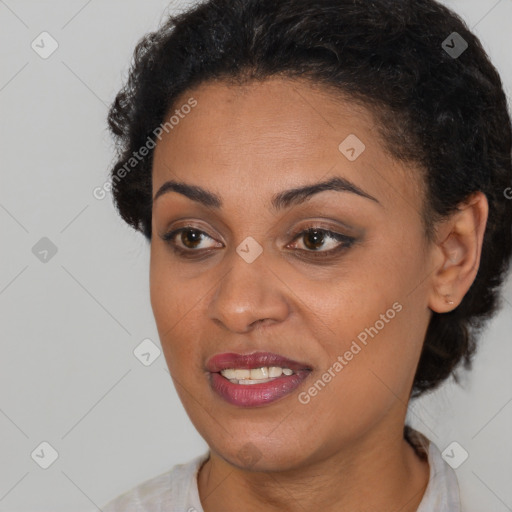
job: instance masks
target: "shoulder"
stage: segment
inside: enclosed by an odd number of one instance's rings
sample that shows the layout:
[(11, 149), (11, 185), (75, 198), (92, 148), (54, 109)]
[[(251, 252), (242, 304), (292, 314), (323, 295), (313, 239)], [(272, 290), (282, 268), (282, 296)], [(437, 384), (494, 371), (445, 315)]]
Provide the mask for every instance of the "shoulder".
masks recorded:
[(191, 494), (197, 493), (197, 482), (196, 477), (198, 469), (208, 457), (208, 453), (199, 456), (186, 463), (175, 465), (172, 469), (145, 481), (115, 498), (102, 507), (103, 512), (155, 512), (166, 509), (170, 512), (187, 510), (185, 508)]
[(420, 432), (406, 426), (404, 431), (405, 437), (415, 450), (419, 457), (428, 459), (430, 470), (429, 482), (417, 512), (462, 512), (458, 482), (456, 475), (451, 466), (447, 463), (437, 445)]

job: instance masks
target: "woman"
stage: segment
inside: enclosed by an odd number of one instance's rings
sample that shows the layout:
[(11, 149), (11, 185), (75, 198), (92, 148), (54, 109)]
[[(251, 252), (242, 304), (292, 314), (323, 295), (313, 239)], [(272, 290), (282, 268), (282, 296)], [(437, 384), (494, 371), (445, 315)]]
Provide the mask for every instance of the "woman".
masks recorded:
[(498, 308), (499, 288), (507, 271), (512, 250), (512, 202), (505, 197), (511, 183), (511, 125), (501, 81), (479, 42), (455, 14), (433, 1), (274, 0), (210, 0), (174, 17), (139, 43), (127, 85), (118, 95), (109, 115), (110, 128), (119, 141), (119, 158), (111, 173), (116, 205), (124, 220), (145, 235), (151, 246), (150, 277), (151, 302), (165, 358), (177, 390), (190, 419), (209, 446), (208, 453), (145, 482), (109, 503), (104, 511), (335, 511), (457, 512), (462, 510), (455, 471), (442, 459), (440, 450), (423, 434), (404, 425), (409, 400), (436, 388), (463, 362), (469, 369), (480, 327)]

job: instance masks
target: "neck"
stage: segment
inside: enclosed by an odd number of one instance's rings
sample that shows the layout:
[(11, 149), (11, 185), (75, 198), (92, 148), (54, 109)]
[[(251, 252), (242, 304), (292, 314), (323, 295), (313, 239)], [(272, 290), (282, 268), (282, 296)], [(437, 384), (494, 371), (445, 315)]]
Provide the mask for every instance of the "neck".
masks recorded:
[(399, 510), (403, 512), (416, 512), (428, 484), (429, 474), (428, 462), (421, 459), (402, 435), (392, 436), (378, 432), (354, 443), (347, 449), (340, 450), (328, 458), (319, 459), (292, 470), (265, 472), (249, 471), (230, 464), (211, 450), (210, 457), (200, 470), (198, 477), (199, 494), (205, 512), (225, 512), (229, 510), (241, 509), (246, 511), (289, 512), (300, 510), (321, 510), (325, 512), (353, 512), (363, 510)]

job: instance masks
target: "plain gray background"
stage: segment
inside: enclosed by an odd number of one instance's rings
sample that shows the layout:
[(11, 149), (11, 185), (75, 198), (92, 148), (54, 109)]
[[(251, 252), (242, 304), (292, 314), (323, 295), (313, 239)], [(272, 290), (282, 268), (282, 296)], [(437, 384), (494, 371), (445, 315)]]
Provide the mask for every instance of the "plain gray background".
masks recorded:
[[(0, 275), (0, 323), (2, 335), (0, 365), (0, 511), (93, 512), (124, 491), (204, 452), (208, 448), (187, 418), (172, 384), (162, 353), (150, 366), (144, 366), (132, 352), (147, 337), (160, 346), (149, 302), (148, 281), (149, 249), (143, 238), (123, 224), (113, 208), (110, 195), (99, 201), (91, 191), (104, 183), (115, 154), (106, 126), (107, 109), (126, 75), (135, 44), (143, 34), (158, 27), (168, 8), (180, 10), (188, 4), (168, 1), (76, 0), (42, 2), (33, 0), (0, 0), (0, 101), (1, 115), (0, 228), (2, 236)], [(503, 309), (484, 332), (472, 373), (462, 373), (462, 387), (450, 383), (410, 406), (409, 422), (435, 442), (442, 451), (455, 440), (470, 456), (456, 471), (467, 512), (504, 512), (512, 510), (512, 404), (511, 339), (512, 323), (512, 279), (508, 281)], [(455, 0), (444, 3), (459, 12), (479, 37), (501, 74), (507, 91), (512, 83), (512, 0)], [(57, 50), (45, 60), (30, 46), (46, 30), (58, 44)], [(37, 464), (51, 453), (41, 442), (49, 442), (59, 456), (46, 470)], [(58, 252), (38, 253), (47, 248), (47, 237)], [(52, 42), (45, 36), (46, 51)]]

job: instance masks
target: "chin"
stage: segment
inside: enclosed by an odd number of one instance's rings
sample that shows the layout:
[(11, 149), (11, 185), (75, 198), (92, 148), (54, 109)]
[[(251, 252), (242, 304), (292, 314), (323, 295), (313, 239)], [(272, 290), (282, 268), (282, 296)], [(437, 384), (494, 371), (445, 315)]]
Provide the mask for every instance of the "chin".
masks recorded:
[(284, 471), (297, 468), (303, 465), (306, 461), (307, 454), (304, 451), (304, 446), (300, 446), (298, 442), (294, 443), (289, 437), (283, 435), (283, 439), (270, 438), (266, 436), (250, 436), (244, 435), (236, 439), (224, 437), (221, 442), (212, 444), (208, 442), (209, 446), (223, 459), (230, 464), (240, 469), (251, 471)]

